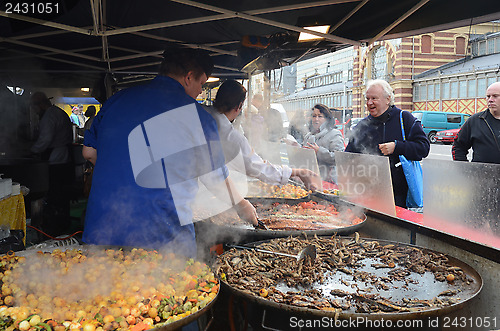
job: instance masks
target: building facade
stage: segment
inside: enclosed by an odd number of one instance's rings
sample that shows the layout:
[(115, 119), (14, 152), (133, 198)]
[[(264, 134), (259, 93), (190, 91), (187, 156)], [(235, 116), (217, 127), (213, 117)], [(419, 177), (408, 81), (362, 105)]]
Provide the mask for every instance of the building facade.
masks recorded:
[(364, 95), (366, 82), (371, 79), (384, 79), (390, 83), (395, 93), (395, 105), (403, 110), (415, 111), (413, 99), (413, 79), (416, 75), (462, 58), (466, 55), (468, 38), (466, 34), (449, 32), (437, 32), (427, 34), (385, 41), (379, 41), (367, 47), (355, 47), (353, 97), (353, 114), (358, 117), (363, 117), (367, 115), (365, 108)]
[(500, 80), (500, 33), (492, 33), (476, 37), (470, 41), (469, 55), (459, 60), (415, 76), (413, 86), (413, 110), (419, 110), (457, 112), (471, 114), (485, 110), (487, 106), (485, 95), (486, 90), (489, 85)]
[[(492, 22), (479, 25), (377, 42), (366, 47), (357, 46), (348, 48), (297, 63), (292, 71), (297, 74), (287, 77), (296, 81), (294, 93), (274, 92), (271, 96), (272, 102), (281, 102), (288, 112), (309, 109), (316, 103), (322, 103), (332, 108), (352, 110), (353, 117), (363, 117), (367, 115), (364, 99), (365, 85), (369, 79), (386, 79), (394, 89), (396, 106), (405, 110), (431, 110), (454, 111), (473, 113), (484, 108), (484, 85), (498, 79), (498, 75), (492, 75), (492, 69), (477, 76), (475, 88), (469, 86), (469, 78), (445, 78), (440, 82), (432, 73), (442, 69), (451, 64), (467, 60), (469, 56), (476, 58), (490, 55), (500, 47), (500, 41), (493, 41), (496, 32), (500, 31), (500, 22)], [(283, 76), (271, 74), (271, 86), (277, 86), (273, 78), (282, 80)], [(498, 67), (499, 60), (489, 59), (491, 61)], [(471, 75), (464, 72), (456, 73), (452, 75)], [(470, 68), (477, 72), (477, 66)], [(463, 89), (467, 89), (467, 94), (463, 94)]]

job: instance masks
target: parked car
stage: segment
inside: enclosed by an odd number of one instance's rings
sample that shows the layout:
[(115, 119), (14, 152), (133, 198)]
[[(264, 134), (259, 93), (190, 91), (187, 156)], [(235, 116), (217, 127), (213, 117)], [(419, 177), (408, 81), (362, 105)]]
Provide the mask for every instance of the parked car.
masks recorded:
[(444, 144), (452, 144), (457, 136), (461, 128), (457, 129), (453, 129), (441, 131), (437, 132), (435, 136), (436, 142), (441, 142)]
[(427, 111), (413, 111), (412, 113), (416, 118), (420, 120), (423, 127), (423, 129), (431, 143), (436, 143), (436, 136), (437, 132), (445, 130), (453, 129), (457, 129), (461, 127), (470, 116), (469, 114), (465, 114), (456, 112), (449, 112)]

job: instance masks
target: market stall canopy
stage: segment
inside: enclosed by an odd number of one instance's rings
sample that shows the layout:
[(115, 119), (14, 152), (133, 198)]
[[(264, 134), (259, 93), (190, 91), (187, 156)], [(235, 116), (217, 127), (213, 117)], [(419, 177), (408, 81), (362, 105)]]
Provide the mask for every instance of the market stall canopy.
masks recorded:
[[(157, 72), (163, 50), (171, 43), (208, 50), (216, 63), (214, 76), (238, 78), (247, 77), (248, 73), (277, 68), (320, 53), (329, 52), (350, 45), (369, 44), (377, 40), (405, 36), (489, 21), (500, 18), (500, 2), (487, 0), (456, 0), (452, 2), (443, 0), (333, 0), (317, 1), (295, 0), (263, 0), (245, 1), (223, 0), (146, 0), (142, 1), (124, 0), (59, 0), (48, 2), (25, 0), (26, 6), (15, 6), (21, 2), (1, 2), (0, 15), (0, 80), (10, 86), (78, 87), (83, 86), (93, 87), (97, 81), (126, 86), (152, 78)], [(304, 42), (297, 41), (300, 32), (304, 32), (303, 26), (330, 25), (327, 33), (310, 32), (324, 39)]]

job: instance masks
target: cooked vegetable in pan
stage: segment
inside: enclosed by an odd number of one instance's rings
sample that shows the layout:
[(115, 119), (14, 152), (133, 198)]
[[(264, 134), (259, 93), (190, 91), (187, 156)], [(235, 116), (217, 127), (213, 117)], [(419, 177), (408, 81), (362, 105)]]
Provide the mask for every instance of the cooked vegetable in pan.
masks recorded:
[(138, 249), (134, 249), (127, 251), (119, 249), (62, 250), (57, 249), (50, 253), (39, 252), (27, 257), (10, 254), (0, 257), (1, 296), (0, 300), (0, 329), (27, 331), (80, 329), (86, 331), (95, 331), (120, 329), (125, 330), (140, 331), (171, 323), (181, 319), (202, 309), (217, 296), (219, 286), (218, 281), (206, 265), (199, 262), (178, 257), (172, 253), (163, 253)]

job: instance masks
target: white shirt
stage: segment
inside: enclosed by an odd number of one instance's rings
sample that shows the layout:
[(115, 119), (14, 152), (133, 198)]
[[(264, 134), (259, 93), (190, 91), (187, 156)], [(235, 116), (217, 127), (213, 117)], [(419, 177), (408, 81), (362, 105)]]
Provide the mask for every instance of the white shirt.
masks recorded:
[(246, 137), (240, 132), (234, 128), (232, 124), (225, 115), (220, 113), (214, 107), (206, 108), (213, 117), (217, 123), (220, 139), (224, 152), (227, 165), (232, 160), (241, 152), (243, 158), (245, 169), (232, 169), (258, 179), (266, 183), (273, 185), (283, 185), (287, 184), (292, 172), (291, 168), (285, 165), (281, 166), (274, 165), (264, 160), (258, 155), (255, 152), (250, 145)]

